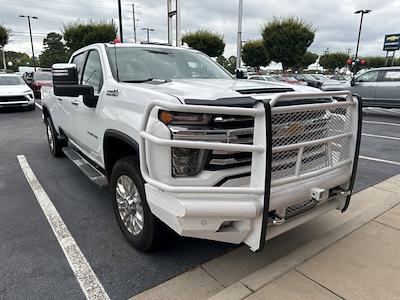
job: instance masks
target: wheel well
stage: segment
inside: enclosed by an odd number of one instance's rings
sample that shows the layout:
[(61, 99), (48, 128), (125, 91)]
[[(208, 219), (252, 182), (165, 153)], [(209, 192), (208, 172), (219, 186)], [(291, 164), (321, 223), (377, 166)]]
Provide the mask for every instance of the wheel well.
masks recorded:
[(111, 133), (105, 133), (103, 149), (104, 153), (105, 171), (107, 177), (110, 179), (113, 167), (117, 161), (125, 157), (130, 156), (136, 156), (139, 163), (138, 143), (132, 139), (124, 134), (120, 133), (113, 132)]

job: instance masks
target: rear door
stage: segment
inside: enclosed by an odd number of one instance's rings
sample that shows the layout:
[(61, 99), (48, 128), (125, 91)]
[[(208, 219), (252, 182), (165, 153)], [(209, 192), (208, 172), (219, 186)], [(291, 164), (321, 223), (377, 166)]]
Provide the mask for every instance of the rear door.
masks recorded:
[[(58, 112), (58, 116), (60, 121), (59, 126), (62, 130), (68, 137), (69, 139), (73, 141), (75, 140), (74, 121), (73, 119), (74, 109), (79, 98), (83, 98), (81, 96), (77, 97), (55, 96), (57, 100), (59, 109)], [(85, 55), (85, 51), (72, 57), (71, 62), (72, 63), (77, 65), (78, 75), (79, 80), (81, 79), (82, 73), (83, 64)]]
[(380, 106), (389, 108), (396, 107), (400, 107), (400, 69), (390, 70), (384, 71), (380, 81), (377, 83), (376, 92), (376, 101)]
[(369, 71), (357, 77), (355, 81), (355, 85), (351, 87), (351, 91), (355, 94), (357, 94), (362, 97), (364, 106), (378, 106), (380, 105), (376, 105), (376, 99), (375, 101), (376, 94), (376, 90), (379, 73), (379, 71)]
[(83, 102), (83, 97), (79, 98), (77, 103), (74, 108), (74, 127), (76, 138), (76, 142), (84, 153), (97, 163), (101, 164), (101, 158), (99, 154), (101, 153), (101, 140), (100, 136), (101, 132), (101, 121), (99, 117), (99, 110), (98, 108), (101, 101), (102, 94), (103, 78), (104, 73), (100, 55), (97, 49), (91, 49), (87, 54), (82, 74), (82, 79), (81, 84), (93, 86), (95, 96), (99, 97), (97, 106), (93, 108), (86, 106)]

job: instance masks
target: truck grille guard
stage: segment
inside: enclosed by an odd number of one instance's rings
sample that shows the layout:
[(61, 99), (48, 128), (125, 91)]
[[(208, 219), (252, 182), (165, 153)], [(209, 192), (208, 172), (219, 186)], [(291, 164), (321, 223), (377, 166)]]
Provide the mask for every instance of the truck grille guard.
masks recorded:
[[(161, 190), (172, 193), (196, 193), (251, 194), (257, 197), (263, 212), (262, 216), (254, 220), (254, 229), (244, 241), (252, 246), (252, 250), (262, 250), (265, 243), (269, 213), (269, 204), (271, 187), (289, 183), (313, 177), (344, 166), (349, 165), (351, 169), (351, 177), (346, 190), (351, 192), (353, 188), (358, 160), (361, 131), (361, 119), (362, 115), (361, 98), (353, 95), (347, 90), (334, 92), (308, 93), (287, 93), (274, 96), (267, 95), (260, 99), (260, 95), (233, 100), (229, 106), (229, 99), (220, 99), (212, 101), (187, 101), (187, 105), (167, 103), (156, 100), (146, 106), (141, 125), (139, 149), (141, 174), (147, 183)], [(206, 186), (174, 186), (155, 179), (151, 177), (148, 170), (146, 154), (146, 143), (154, 143), (162, 146), (212, 150), (233, 151), (252, 153), (251, 173), (249, 186), (242, 187)], [(148, 121), (151, 113), (155, 109), (161, 109), (179, 112), (245, 116), (254, 117), (253, 144), (246, 144), (164, 139), (147, 132)], [(287, 105), (283, 106), (278, 104), (289, 103), (294, 100), (335, 98), (340, 97), (341, 101), (324, 103)], [(351, 196), (348, 195), (342, 211), (347, 209)]]

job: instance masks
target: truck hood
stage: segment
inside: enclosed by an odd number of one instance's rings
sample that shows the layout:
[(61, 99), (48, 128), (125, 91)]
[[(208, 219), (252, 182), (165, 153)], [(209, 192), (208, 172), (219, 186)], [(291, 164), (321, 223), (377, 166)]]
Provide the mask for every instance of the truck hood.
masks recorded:
[(305, 86), (285, 84), (286, 83), (264, 82), (260, 82), (253, 80), (214, 79), (177, 79), (170, 82), (160, 84), (148, 83), (141, 83), (141, 85), (146, 85), (147, 88), (173, 96), (178, 98), (182, 101), (186, 99), (196, 99), (213, 100), (221, 98), (238, 97), (243, 97), (251, 94), (251, 90), (256, 90), (265, 89), (265, 93), (259, 91), (258, 94), (264, 94), (279, 93), (279, 89), (282, 89), (282, 92), (286, 92), (288, 88), (298, 92), (317, 92), (321, 90)]

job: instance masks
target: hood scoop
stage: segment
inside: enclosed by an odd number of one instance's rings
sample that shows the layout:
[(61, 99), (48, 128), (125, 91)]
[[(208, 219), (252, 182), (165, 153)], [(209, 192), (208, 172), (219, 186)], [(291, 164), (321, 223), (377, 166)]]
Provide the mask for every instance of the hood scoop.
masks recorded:
[(238, 93), (246, 95), (251, 94), (261, 94), (278, 93), (291, 92), (295, 91), (291, 88), (282, 88), (274, 87), (272, 88), (264, 88), (246, 89), (240, 89), (235, 91), (238, 92)]

